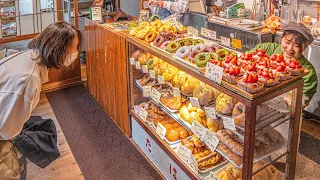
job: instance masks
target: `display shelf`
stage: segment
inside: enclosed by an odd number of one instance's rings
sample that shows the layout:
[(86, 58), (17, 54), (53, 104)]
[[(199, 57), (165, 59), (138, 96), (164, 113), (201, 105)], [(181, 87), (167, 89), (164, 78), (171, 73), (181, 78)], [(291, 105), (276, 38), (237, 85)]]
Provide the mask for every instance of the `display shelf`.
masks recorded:
[(135, 113), (132, 109), (130, 112), (130, 114), (138, 123), (156, 142), (161, 148), (161, 149), (165, 151), (165, 152), (181, 169), (192, 179), (196, 179), (200, 180), (200, 178), (197, 173), (196, 175), (193, 171), (187, 164), (183, 162), (169, 145), (164, 141), (160, 139), (160, 138), (152, 128), (152, 127), (147, 124), (137, 115)]

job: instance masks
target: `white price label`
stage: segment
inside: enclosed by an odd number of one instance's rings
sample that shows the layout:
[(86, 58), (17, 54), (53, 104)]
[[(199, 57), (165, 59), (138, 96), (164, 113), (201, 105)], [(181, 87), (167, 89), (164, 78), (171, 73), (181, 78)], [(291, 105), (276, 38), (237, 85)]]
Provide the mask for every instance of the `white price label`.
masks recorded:
[(135, 115), (136, 113), (139, 117), (140, 115), (141, 108), (138, 106), (134, 106)]
[(216, 119), (217, 119), (216, 114), (216, 112), (214, 108), (212, 107), (204, 107), (206, 114), (207, 118)]
[(150, 96), (152, 91), (152, 87), (150, 86), (143, 86), (143, 97), (149, 97)]
[(223, 67), (217, 66), (211, 63), (207, 63), (205, 74), (205, 78), (206, 77), (211, 80), (215, 82), (220, 84), (222, 80), (223, 70), (225, 69), (221, 68)]
[(141, 108), (140, 113), (140, 118), (144, 121), (146, 122), (147, 121), (148, 113), (145, 109)]
[(176, 87), (173, 87), (173, 93), (174, 97), (180, 97), (181, 95), (180, 89)]
[(217, 138), (214, 134), (214, 133), (207, 131), (207, 132), (204, 138), (204, 143), (209, 147), (212, 152), (214, 152), (216, 149), (219, 143), (219, 138)]
[(151, 95), (150, 94), (151, 99), (155, 101), (157, 103), (159, 103), (160, 102), (161, 94), (159, 91), (154, 88), (152, 88)]
[(201, 35), (207, 37), (209, 37), (209, 33), (208, 29), (201, 27)]
[(155, 79), (156, 78), (155, 71), (154, 70), (150, 70), (149, 72), (150, 78)]
[(147, 65), (142, 65), (142, 69), (143, 73), (148, 73), (148, 69)]
[(168, 21), (170, 22), (171, 26), (176, 26), (176, 19), (174, 18), (169, 18)]
[(183, 25), (178, 21), (176, 21), (176, 26), (179, 31), (182, 31), (183, 29)]
[(136, 61), (135, 64), (136, 69), (140, 70), (141, 68), (140, 62), (138, 61)]
[(231, 45), (231, 43), (230, 38), (225, 37), (222, 36), (220, 37), (221, 39), (222, 46), (223, 45), (230, 47)]
[(225, 129), (229, 129), (233, 131), (236, 131), (235, 122), (234, 124), (234, 119), (233, 119), (229, 117), (222, 117), (223, 121), (223, 124)]
[(156, 129), (156, 133), (161, 137), (159, 138), (164, 139), (165, 135), (166, 135), (167, 129), (160, 123), (159, 122)]
[(202, 141), (203, 141), (206, 134), (208, 130), (202, 126), (199, 122), (195, 121), (193, 121), (192, 124), (191, 128), (190, 128), (193, 133)]
[(134, 58), (130, 58), (130, 63), (131, 65), (135, 65), (135, 61)]
[(190, 97), (189, 99), (192, 106), (193, 107), (201, 108), (200, 107), (200, 106), (198, 98), (194, 97)]
[(193, 36), (198, 36), (198, 30), (192, 27), (193, 26), (189, 26), (187, 27), (188, 33), (189, 34), (193, 34)]
[(91, 7), (91, 13), (92, 17), (91, 15), (93, 21), (98, 21), (102, 20), (102, 12), (101, 7)]
[(212, 39), (216, 39), (216, 31), (214, 31), (208, 30), (208, 37)]
[(190, 150), (184, 146), (180, 144), (179, 144), (177, 148), (178, 155), (186, 162), (189, 164), (194, 171), (195, 172), (197, 173), (198, 171), (198, 166), (197, 162), (193, 156), (191, 150)]
[(165, 84), (165, 81), (163, 76), (159, 75), (160, 76), (157, 76), (158, 83), (161, 84)]

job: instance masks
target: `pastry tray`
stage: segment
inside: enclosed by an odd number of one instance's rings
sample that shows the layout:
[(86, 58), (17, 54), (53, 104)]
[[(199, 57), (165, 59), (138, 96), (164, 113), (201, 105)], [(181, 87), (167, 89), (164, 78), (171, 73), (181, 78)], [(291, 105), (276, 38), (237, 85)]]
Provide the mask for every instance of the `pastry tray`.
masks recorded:
[[(171, 146), (173, 146), (179, 143), (181, 143), (181, 139), (177, 140), (179, 141), (170, 142), (165, 136), (164, 138), (165, 142)], [(153, 129), (156, 130), (156, 128), (154, 124), (152, 123), (150, 124)], [(191, 136), (186, 137), (189, 139), (191, 139)]]
[(154, 45), (152, 41), (150, 44), (153, 48), (157, 48), (156, 49), (161, 51), (169, 55), (170, 55), (172, 54)]
[(197, 67), (195, 64), (193, 64), (190, 62), (181, 58), (176, 56), (177, 55), (173, 55), (174, 58), (179, 61), (191, 67), (192, 68), (193, 68), (199, 71), (203, 71), (206, 69), (204, 68)]

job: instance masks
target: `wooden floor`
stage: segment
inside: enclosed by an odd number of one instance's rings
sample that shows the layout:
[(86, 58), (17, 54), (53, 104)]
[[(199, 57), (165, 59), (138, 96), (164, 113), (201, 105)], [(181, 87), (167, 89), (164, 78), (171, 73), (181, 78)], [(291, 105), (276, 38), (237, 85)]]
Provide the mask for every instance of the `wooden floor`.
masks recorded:
[(27, 180), (80, 180), (84, 179), (81, 172), (79, 167), (75, 160), (75, 159), (71, 151), (67, 141), (58, 123), (50, 105), (47, 99), (44, 94), (41, 94), (41, 98), (40, 102), (36, 108), (31, 115), (36, 115), (40, 116), (44, 119), (48, 118), (54, 120), (57, 129), (58, 137), (58, 147), (60, 151), (61, 155), (57, 160), (44, 169), (38, 167), (32, 163), (28, 163)]

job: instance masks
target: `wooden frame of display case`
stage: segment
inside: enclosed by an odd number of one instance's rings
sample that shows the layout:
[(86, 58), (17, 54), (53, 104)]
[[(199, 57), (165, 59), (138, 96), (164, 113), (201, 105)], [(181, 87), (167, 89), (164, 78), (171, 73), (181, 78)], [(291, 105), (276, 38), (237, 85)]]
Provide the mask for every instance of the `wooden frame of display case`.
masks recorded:
[[(286, 174), (285, 179), (293, 180), (295, 173), (296, 159), (298, 148), (298, 139), (300, 134), (301, 112), (302, 105), (301, 105), (303, 93), (303, 81), (301, 77), (295, 78), (289, 82), (280, 86), (271, 91), (265, 91), (255, 96), (251, 99), (246, 98), (243, 94), (233, 89), (229, 89), (224, 83), (218, 84), (204, 77), (204, 75), (177, 61), (170, 55), (166, 54), (159, 50), (152, 47), (147, 42), (131, 37), (127, 37), (127, 43), (128, 51), (127, 58), (128, 70), (130, 70), (130, 63), (129, 61), (131, 52), (130, 46), (133, 45), (140, 49), (150, 53), (160, 58), (179, 69), (207, 84), (228, 95), (240, 102), (242, 102), (246, 107), (245, 121), (244, 148), (242, 172), (242, 179), (247, 180), (252, 179), (253, 171), (254, 141), (249, 141), (255, 138), (256, 118), (256, 113), (257, 105), (279, 96), (289, 91), (293, 91), (291, 111), (290, 110), (289, 131), (287, 152), (276, 158), (273, 162), (285, 156), (286, 156)], [(164, 144), (160, 138), (152, 132), (140, 118), (135, 115), (133, 111), (130, 111), (130, 115), (136, 119), (149, 135), (156, 139), (163, 149), (177, 164), (181, 165), (181, 168), (189, 175), (191, 179), (199, 179), (199, 177), (189, 170), (189, 168), (178, 158), (176, 156), (170, 148)], [(132, 72), (128, 72), (129, 96), (129, 109), (133, 109), (134, 96), (133, 89), (134, 85)], [(272, 162), (255, 172), (255, 174), (272, 163)]]

